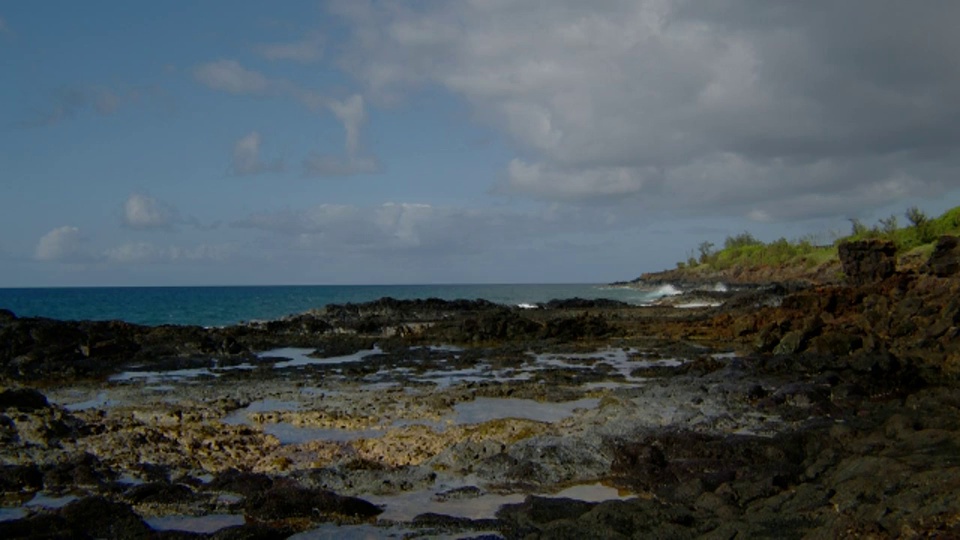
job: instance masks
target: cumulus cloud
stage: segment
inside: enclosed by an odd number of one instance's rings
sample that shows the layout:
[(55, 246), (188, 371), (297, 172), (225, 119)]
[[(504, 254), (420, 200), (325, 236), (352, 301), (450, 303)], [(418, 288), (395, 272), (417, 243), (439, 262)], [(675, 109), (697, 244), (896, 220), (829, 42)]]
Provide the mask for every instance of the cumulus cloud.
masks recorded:
[[(246, 69), (234, 60), (221, 60), (197, 66), (194, 70), (194, 76), (199, 82), (212, 89), (238, 95), (262, 97), (292, 98), (314, 111), (327, 110), (342, 123), (345, 133), (345, 154), (339, 155), (323, 152), (315, 152), (303, 160), (303, 172), (305, 176), (345, 176), (374, 173), (380, 170), (379, 162), (375, 157), (362, 155), (360, 140), (361, 129), (367, 118), (363, 97), (357, 93), (343, 100), (332, 99), (284, 79), (269, 78), (258, 72)], [(283, 169), (281, 162), (263, 163), (259, 161), (260, 136), (255, 132), (246, 136), (235, 144), (232, 170), (236, 174), (252, 174)]]
[(41, 237), (35, 248), (34, 256), (37, 260), (46, 261), (79, 262), (90, 260), (92, 256), (85, 249), (85, 239), (82, 235), (80, 229), (74, 226), (63, 226), (52, 230)]
[(320, 60), (323, 56), (324, 42), (321, 36), (317, 35), (312, 35), (298, 41), (264, 44), (256, 45), (255, 50), (261, 56), (269, 60), (286, 60), (304, 63), (311, 63)]
[(360, 127), (367, 119), (362, 96), (358, 95), (354, 95), (347, 99), (342, 101), (332, 101), (330, 104), (330, 109), (334, 115), (343, 123), (346, 134), (346, 148), (348, 155), (355, 156), (358, 150)]
[(354, 95), (342, 101), (330, 100), (329, 108), (333, 115), (343, 123), (345, 134), (345, 157), (316, 154), (309, 156), (304, 162), (304, 173), (308, 176), (343, 176), (374, 173), (379, 171), (380, 167), (376, 158), (360, 155), (360, 131), (367, 118), (363, 98), (359, 95)]
[(283, 162), (279, 159), (272, 161), (263, 161), (260, 155), (261, 137), (257, 131), (253, 131), (238, 140), (234, 145), (233, 156), (231, 166), (231, 172), (236, 175), (251, 175), (269, 172), (279, 172), (284, 170)]
[(918, 5), (868, 0), (818, 4), (817, 10), (798, 2), (732, 0), (720, 3), (676, 0), (615, 1), (598, 4), (560, 0), (549, 2), (442, 2), (400, 6), (384, 3), (332, 2), (330, 8), (352, 33), (339, 62), (365, 86), (365, 95), (388, 104), (430, 84), (441, 87), (469, 102), (479, 119), (508, 136), (517, 151), (495, 191), (554, 201), (632, 200), (639, 205), (692, 215), (712, 212), (778, 219), (803, 219), (825, 211), (848, 214), (865, 204), (884, 205), (898, 200), (906, 186), (916, 195), (929, 195), (960, 186), (960, 157), (951, 150), (960, 144), (960, 60), (960, 35), (951, 23), (960, 17), (960, 4), (933, 3)]
[(135, 229), (164, 229), (171, 228), (179, 219), (177, 210), (169, 204), (146, 195), (140, 194), (131, 194), (124, 204), (123, 219), (123, 225)]

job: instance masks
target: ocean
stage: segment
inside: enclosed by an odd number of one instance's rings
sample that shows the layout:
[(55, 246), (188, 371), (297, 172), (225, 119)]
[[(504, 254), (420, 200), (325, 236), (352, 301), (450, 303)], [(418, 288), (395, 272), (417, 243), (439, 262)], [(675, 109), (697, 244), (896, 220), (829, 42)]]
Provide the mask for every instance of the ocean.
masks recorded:
[(508, 284), (461, 285), (436, 285), (291, 286), (154, 287), (30, 288), (0, 289), (0, 308), (9, 309), (20, 317), (36, 316), (67, 320), (117, 320), (146, 325), (176, 324), (181, 325), (222, 326), (246, 321), (275, 319), (331, 304), (368, 302), (384, 297), (400, 299), (437, 298), (448, 300), (463, 299), (483, 299), (507, 305), (534, 304), (552, 300), (578, 297), (587, 299), (608, 298), (636, 304), (646, 303), (663, 294), (656, 292), (589, 284)]

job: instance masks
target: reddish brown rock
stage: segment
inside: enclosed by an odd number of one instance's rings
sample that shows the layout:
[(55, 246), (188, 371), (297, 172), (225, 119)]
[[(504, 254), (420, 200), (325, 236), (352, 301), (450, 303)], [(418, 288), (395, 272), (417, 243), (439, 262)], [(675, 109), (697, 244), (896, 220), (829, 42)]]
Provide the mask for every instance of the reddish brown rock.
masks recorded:
[(945, 235), (940, 237), (935, 246), (934, 250), (929, 259), (927, 264), (927, 268), (930, 273), (942, 277), (952, 276), (960, 273), (960, 238), (953, 236), (949, 236)]
[(893, 275), (896, 271), (896, 247), (892, 242), (877, 240), (842, 242), (838, 247), (838, 253), (843, 270), (849, 282), (856, 285), (864, 285), (885, 279)]

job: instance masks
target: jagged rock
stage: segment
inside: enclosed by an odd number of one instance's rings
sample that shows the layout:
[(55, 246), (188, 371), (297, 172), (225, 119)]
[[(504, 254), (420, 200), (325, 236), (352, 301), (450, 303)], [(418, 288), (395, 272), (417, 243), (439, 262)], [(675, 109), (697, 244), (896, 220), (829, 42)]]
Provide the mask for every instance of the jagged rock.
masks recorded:
[(236, 469), (228, 469), (219, 473), (207, 486), (207, 489), (231, 492), (240, 494), (249, 497), (267, 490), (274, 486), (274, 480), (267, 475), (255, 473), (239, 471)]
[(560, 519), (576, 519), (597, 505), (593, 503), (564, 498), (550, 498), (532, 495), (527, 497), (523, 503), (504, 505), (497, 513), (497, 518), (508, 521), (516, 521), (522, 525), (526, 524), (541, 525)]
[(551, 300), (545, 304), (545, 307), (552, 309), (579, 309), (602, 308), (618, 308), (629, 307), (628, 303), (610, 299), (584, 299), (576, 297), (569, 299), (557, 299)]
[(49, 406), (47, 398), (37, 390), (26, 388), (0, 390), (0, 410), (13, 409), (17, 409), (25, 412), (45, 408)]
[(60, 513), (73, 533), (81, 538), (85, 537), (115, 539), (139, 539), (149, 537), (152, 532), (151, 528), (126, 504), (114, 502), (99, 496), (85, 498), (74, 502), (61, 509)]
[(75, 538), (87, 539), (92, 537), (85, 535), (80, 535), (71, 530), (66, 521), (59, 514), (43, 512), (21, 519), (6, 521), (0, 521), (0, 538), (9, 539), (42, 539)]
[(13, 465), (0, 465), (0, 492), (10, 492), (33, 491), (39, 490), (43, 485), (43, 477), (36, 465), (32, 464), (23, 466)]
[(271, 521), (292, 518), (312, 518), (318, 521), (330, 520), (339, 517), (366, 518), (373, 517), (383, 512), (379, 507), (359, 498), (338, 495), (332, 492), (323, 490), (312, 490), (297, 486), (283, 485), (255, 495), (247, 499), (245, 505), (245, 514), (256, 521)]
[(856, 285), (864, 285), (885, 279), (893, 275), (896, 270), (896, 247), (892, 242), (877, 240), (862, 240), (841, 243), (838, 247), (838, 253), (843, 269), (849, 282)]
[(784, 355), (796, 353), (801, 349), (805, 339), (805, 332), (801, 330), (795, 330), (787, 333), (780, 341), (772, 352), (777, 355)]
[(153, 482), (145, 484), (137, 485), (132, 487), (123, 494), (124, 499), (133, 504), (142, 504), (146, 503), (161, 504), (172, 504), (188, 502), (197, 498), (193, 490), (182, 484), (174, 484), (163, 482)]
[(88, 453), (83, 453), (75, 456), (44, 471), (43, 479), (45, 487), (49, 489), (58, 488), (68, 488), (78, 486), (100, 486), (113, 479), (116, 475), (109, 467), (105, 465), (95, 456)]
[(520, 316), (514, 312), (503, 309), (474, 318), (468, 318), (462, 322), (459, 329), (462, 339), (474, 341), (499, 340), (504, 340), (535, 336), (541, 327), (538, 323)]
[(811, 339), (808, 349), (818, 354), (825, 354), (839, 356), (846, 355), (861, 347), (863, 343), (863, 337), (840, 332), (829, 332)]
[(960, 272), (960, 237), (945, 235), (939, 238), (929, 259), (927, 265), (927, 270), (931, 273), (938, 276), (943, 277), (953, 276)]

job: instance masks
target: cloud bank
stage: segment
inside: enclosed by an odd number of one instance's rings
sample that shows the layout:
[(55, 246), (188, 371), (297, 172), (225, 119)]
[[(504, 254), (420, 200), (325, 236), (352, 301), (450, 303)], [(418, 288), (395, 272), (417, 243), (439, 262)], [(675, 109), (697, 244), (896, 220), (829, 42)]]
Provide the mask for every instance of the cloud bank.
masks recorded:
[(560, 0), (548, 2), (430, 2), (399, 6), (393, 3), (335, 2), (330, 8), (352, 32), (339, 64), (353, 75), (379, 104), (395, 104), (422, 87), (439, 86), (469, 102), (477, 119), (504, 133), (514, 144), (516, 157), (507, 164), (494, 192), (543, 200), (590, 204), (607, 199), (685, 215), (712, 213), (789, 220), (832, 214), (852, 214), (864, 206), (889, 204), (906, 195), (931, 196), (959, 186), (960, 102), (960, 36), (952, 22), (960, 19), (960, 4), (857, 1), (804, 3), (782, 1), (726, 0), (722, 2), (692, 2), (684, 0), (614, 1), (599, 4)]

